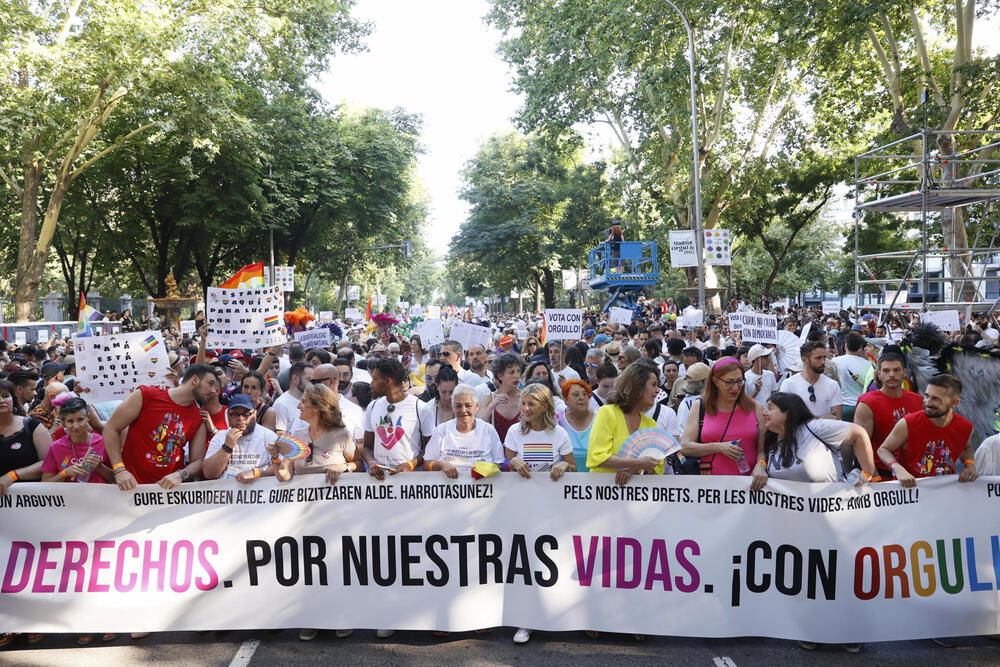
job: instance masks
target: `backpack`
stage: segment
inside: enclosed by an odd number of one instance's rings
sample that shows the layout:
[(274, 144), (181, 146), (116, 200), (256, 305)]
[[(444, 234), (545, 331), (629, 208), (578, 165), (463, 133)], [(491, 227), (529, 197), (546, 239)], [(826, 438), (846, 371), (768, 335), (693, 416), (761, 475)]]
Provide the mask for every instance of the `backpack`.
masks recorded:
[[(666, 460), (671, 466), (675, 474), (684, 475), (697, 475), (701, 474), (700, 457), (685, 457), (678, 452), (669, 456)], [(703, 402), (699, 400), (699, 416), (698, 439), (700, 442), (705, 416), (705, 408)], [(654, 414), (659, 414), (659, 403)]]

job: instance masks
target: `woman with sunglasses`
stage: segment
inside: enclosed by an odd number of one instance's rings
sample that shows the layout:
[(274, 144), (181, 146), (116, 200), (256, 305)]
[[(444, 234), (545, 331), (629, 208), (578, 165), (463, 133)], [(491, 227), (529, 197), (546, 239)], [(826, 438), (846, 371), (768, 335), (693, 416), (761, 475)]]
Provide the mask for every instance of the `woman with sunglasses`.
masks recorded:
[(766, 466), (762, 461), (765, 430), (763, 426), (763, 410), (761, 405), (749, 397), (745, 390), (745, 381), (742, 368), (735, 357), (726, 357), (716, 361), (709, 374), (702, 397), (694, 402), (688, 415), (682, 441), (682, 455), (692, 457), (700, 457), (701, 474), (732, 475), (753, 475), (752, 489), (759, 490), (766, 482)]
[(536, 352), (538, 345), (537, 339), (529, 336), (525, 343), (522, 356), (525, 362), (529, 362), (531, 358)]

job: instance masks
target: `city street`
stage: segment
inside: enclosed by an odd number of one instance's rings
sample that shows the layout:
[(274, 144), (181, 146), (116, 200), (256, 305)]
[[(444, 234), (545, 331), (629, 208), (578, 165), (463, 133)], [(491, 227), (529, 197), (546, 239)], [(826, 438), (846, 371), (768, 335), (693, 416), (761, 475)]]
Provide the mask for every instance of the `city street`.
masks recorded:
[(982, 637), (959, 638), (954, 649), (944, 648), (928, 640), (866, 644), (858, 655), (849, 655), (838, 646), (822, 646), (809, 653), (790, 641), (748, 638), (716, 640), (711, 639), (650, 637), (641, 643), (623, 635), (604, 634), (594, 641), (581, 633), (536, 633), (527, 645), (512, 645), (513, 628), (501, 628), (480, 636), (463, 632), (439, 639), (428, 632), (399, 632), (387, 640), (377, 639), (373, 630), (357, 631), (348, 639), (337, 639), (332, 631), (324, 632), (313, 642), (299, 642), (297, 630), (153, 634), (137, 641), (122, 638), (110, 644), (95, 643), (87, 647), (76, 647), (76, 635), (51, 635), (32, 647), (21, 638), (0, 654), (0, 663), (7, 665), (73, 665), (77, 667), (148, 663), (245, 667), (249, 665), (327, 665), (333, 662), (356, 665), (395, 665), (461, 663), (484, 665), (521, 664), (543, 662), (548, 665), (646, 664), (651, 662), (689, 666), (730, 667), (749, 665), (844, 665), (905, 664), (909, 667), (948, 665), (1000, 666), (1000, 642)]

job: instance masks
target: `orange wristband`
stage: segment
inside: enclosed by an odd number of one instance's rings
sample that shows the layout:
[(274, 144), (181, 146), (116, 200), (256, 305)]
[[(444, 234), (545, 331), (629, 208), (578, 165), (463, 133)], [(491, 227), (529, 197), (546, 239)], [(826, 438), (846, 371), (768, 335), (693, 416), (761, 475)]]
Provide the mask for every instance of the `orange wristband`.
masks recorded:
[(68, 476), (65, 469), (61, 469), (59, 473), (59, 474), (62, 478), (66, 479), (69, 477)]
[(19, 476), (16, 471), (12, 470), (7, 473), (7, 475), (14, 481), (12, 482), (16, 482), (19, 480)]
[(259, 478), (261, 473), (260, 474), (260, 469), (256, 467), (255, 466), (252, 470), (254, 478)]
[(410, 471), (416, 470), (415, 469), (415, 465), (413, 461), (412, 460), (408, 462)]
[(964, 465), (968, 466), (969, 465), (975, 465), (975, 463), (974, 459), (963, 459), (962, 461)]
[(430, 461), (428, 462), (427, 463), (427, 470), (432, 472), (435, 468), (436, 461)]
[(767, 461), (764, 459), (758, 459), (757, 463), (763, 464), (766, 468), (767, 464)]

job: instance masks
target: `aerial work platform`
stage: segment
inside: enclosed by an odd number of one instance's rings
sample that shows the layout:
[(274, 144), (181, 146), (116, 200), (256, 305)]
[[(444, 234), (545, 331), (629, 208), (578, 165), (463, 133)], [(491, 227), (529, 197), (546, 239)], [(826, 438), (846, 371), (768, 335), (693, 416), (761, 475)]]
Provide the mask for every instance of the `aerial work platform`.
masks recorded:
[(628, 308), (634, 311), (638, 309), (637, 299), (643, 287), (654, 284), (659, 281), (657, 247), (656, 242), (636, 241), (634, 242), (605, 242), (591, 249), (588, 257), (591, 279), (589, 284), (592, 290), (609, 292), (609, 297), (603, 308), (606, 313), (613, 306)]

